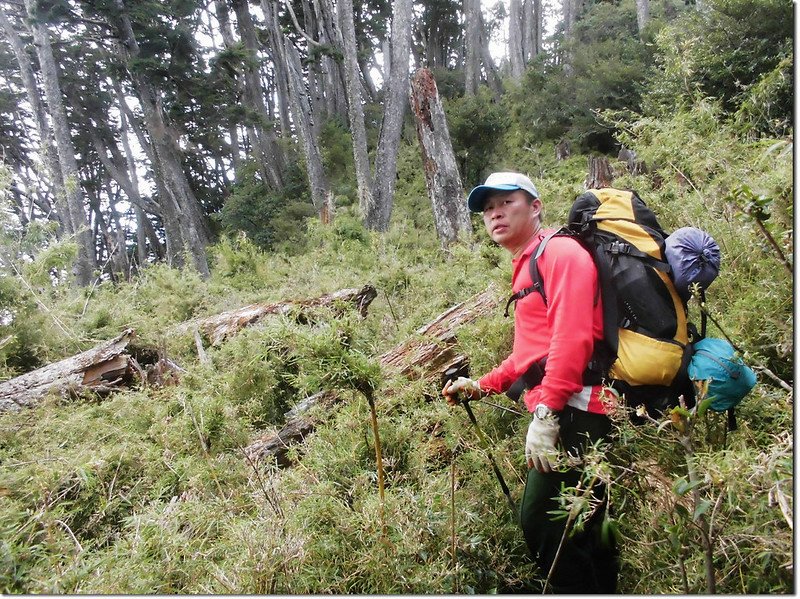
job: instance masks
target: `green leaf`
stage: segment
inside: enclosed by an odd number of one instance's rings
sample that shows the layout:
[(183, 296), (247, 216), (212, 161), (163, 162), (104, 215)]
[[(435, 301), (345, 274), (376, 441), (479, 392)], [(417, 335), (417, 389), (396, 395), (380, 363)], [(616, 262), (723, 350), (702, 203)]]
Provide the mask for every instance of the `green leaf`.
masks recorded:
[(705, 399), (701, 401), (697, 408), (697, 416), (702, 417), (707, 411), (711, 405), (713, 401), (713, 397)]
[(709, 500), (701, 500), (696, 507), (694, 511), (693, 517), (693, 521), (698, 521), (699, 517), (706, 513), (712, 504)]

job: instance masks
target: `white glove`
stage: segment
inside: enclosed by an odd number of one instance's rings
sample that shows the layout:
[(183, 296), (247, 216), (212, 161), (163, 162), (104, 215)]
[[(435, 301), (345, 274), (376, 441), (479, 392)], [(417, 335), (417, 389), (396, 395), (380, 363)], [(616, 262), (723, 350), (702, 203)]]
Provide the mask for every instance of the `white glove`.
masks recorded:
[(559, 434), (558, 416), (553, 412), (549, 412), (543, 417), (534, 416), (527, 431), (525, 453), (528, 467), (543, 473), (548, 473), (552, 471), (552, 465), (557, 454), (556, 444)]
[(466, 377), (459, 377), (456, 379), (448, 382), (444, 387), (441, 394), (446, 397), (449, 404), (454, 405), (458, 403), (458, 396), (461, 392), (466, 395), (468, 399), (477, 399), (484, 393), (478, 382)]

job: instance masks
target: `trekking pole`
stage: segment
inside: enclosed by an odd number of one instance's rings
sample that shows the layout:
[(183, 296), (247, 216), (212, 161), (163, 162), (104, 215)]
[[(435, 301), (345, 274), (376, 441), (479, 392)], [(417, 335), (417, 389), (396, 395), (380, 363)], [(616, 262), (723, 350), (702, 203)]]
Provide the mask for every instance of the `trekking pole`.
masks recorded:
[[(460, 402), (466, 411), (470, 420), (475, 428), (481, 444), (489, 459), (496, 477), (513, 513), (517, 513), (516, 505), (511, 496), (510, 491), (491, 451), (488, 440), (480, 427), (466, 397)], [(468, 376), (469, 372), (469, 368), (468, 363), (462, 363), (461, 365), (452, 367), (445, 371), (443, 375), (444, 384), (460, 376)]]

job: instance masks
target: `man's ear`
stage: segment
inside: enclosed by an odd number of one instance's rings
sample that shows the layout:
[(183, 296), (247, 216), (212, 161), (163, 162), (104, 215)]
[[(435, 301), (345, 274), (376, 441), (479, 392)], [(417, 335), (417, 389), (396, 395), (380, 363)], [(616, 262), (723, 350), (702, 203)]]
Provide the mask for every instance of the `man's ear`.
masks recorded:
[(531, 207), (533, 211), (533, 216), (534, 216), (540, 219), (542, 214), (543, 205), (540, 199), (538, 197), (533, 199), (531, 203)]

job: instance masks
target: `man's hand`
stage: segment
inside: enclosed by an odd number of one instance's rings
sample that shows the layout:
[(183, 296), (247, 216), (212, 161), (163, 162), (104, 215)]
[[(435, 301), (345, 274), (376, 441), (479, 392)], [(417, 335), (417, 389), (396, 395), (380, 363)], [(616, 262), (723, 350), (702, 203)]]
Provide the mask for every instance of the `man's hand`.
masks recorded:
[(548, 473), (552, 471), (552, 466), (551, 462), (557, 454), (556, 444), (558, 439), (559, 432), (558, 415), (554, 412), (549, 411), (542, 417), (535, 415), (529, 426), (526, 438), (525, 453), (528, 467), (533, 468), (542, 473)]
[(447, 400), (448, 404), (455, 405), (459, 403), (458, 395), (463, 393), (467, 400), (472, 399), (479, 399), (484, 393), (477, 381), (464, 377), (459, 377), (447, 383), (442, 390), (442, 394)]

